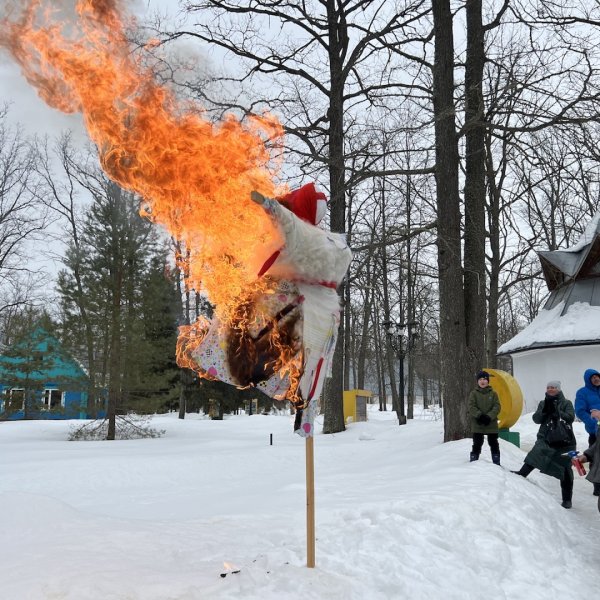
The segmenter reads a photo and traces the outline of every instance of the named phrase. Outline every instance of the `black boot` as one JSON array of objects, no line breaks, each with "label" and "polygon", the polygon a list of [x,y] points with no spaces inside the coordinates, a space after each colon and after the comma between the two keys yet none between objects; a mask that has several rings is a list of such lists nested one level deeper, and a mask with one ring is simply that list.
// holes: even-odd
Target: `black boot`
[{"label": "black boot", "polygon": [[562,501],[561,506],[569,510],[572,506],[573,480],[572,470],[570,476],[566,476],[560,481],[561,487]]},{"label": "black boot", "polygon": [[478,460],[479,458],[479,454],[474,452],[471,452],[470,455],[470,462],[473,462]]},{"label": "black boot", "polygon": [[303,412],[303,410],[299,405],[296,409],[296,411],[293,429],[294,432],[300,429],[302,420]]},{"label": "black boot", "polygon": [[534,469],[530,464],[524,463],[519,471],[510,471],[523,477],[527,477]]},{"label": "black boot", "polygon": [[593,495],[596,496],[600,496],[600,483],[593,483]]},{"label": "black boot", "polygon": [[491,455],[493,464],[498,465],[500,465],[500,453],[492,453]]}]

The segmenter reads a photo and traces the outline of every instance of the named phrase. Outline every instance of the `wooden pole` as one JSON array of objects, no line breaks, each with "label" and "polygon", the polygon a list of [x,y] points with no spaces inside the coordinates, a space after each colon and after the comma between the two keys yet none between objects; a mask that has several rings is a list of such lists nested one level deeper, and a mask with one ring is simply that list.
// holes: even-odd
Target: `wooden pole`
[{"label": "wooden pole", "polygon": [[315,531],[314,480],[314,436],[305,437],[306,441],[306,492],[307,514],[307,568],[315,568]]}]

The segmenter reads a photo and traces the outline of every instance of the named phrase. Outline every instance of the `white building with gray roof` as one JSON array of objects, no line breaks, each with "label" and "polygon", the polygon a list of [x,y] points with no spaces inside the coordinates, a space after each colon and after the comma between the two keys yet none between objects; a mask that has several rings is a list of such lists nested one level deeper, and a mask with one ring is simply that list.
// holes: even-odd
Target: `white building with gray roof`
[{"label": "white building with gray roof", "polygon": [[513,363],[513,374],[522,389],[525,403],[524,412],[532,412],[544,397],[546,381],[554,379],[560,380],[565,397],[574,401],[576,390],[584,385],[583,374],[588,367],[600,370],[600,212],[591,220],[577,245],[565,250],[543,251],[538,253],[550,295],[543,308],[532,322],[518,334],[499,348],[498,355],[511,355]]}]

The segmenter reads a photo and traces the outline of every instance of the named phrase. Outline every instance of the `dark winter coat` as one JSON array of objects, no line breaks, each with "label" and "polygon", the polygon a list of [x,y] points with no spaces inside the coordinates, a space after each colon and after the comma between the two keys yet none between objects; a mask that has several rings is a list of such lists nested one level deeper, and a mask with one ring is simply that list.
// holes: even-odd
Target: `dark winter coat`
[{"label": "dark winter coat", "polygon": [[545,438],[549,423],[552,418],[560,418],[571,424],[574,420],[574,411],[573,404],[565,398],[561,390],[554,398],[554,410],[550,413],[544,412],[546,399],[540,402],[537,409],[532,418],[535,423],[540,424],[535,445],[525,458],[524,462],[538,469],[543,473],[560,479],[564,477],[565,468],[570,467],[572,459],[564,454],[576,448],[575,442],[572,446],[559,449],[552,448],[546,443]]},{"label": "dark winter coat", "polygon": [[589,481],[593,483],[600,483],[600,441],[596,441],[595,443],[583,452],[589,460],[588,471],[586,478]]},{"label": "dark winter coat", "polygon": [[600,375],[600,372],[594,369],[587,369],[583,376],[585,385],[577,391],[575,401],[575,408],[576,416],[585,424],[585,428],[589,435],[596,435],[598,426],[597,421],[591,417],[590,412],[594,409],[600,410],[600,387],[593,386],[590,378],[594,375]]},{"label": "dark winter coat", "polygon": [[[484,388],[477,387],[470,392],[468,399],[468,409],[471,422],[471,429],[472,433],[481,433],[485,434],[492,433],[498,433],[498,423],[497,419],[500,411],[500,402],[497,394],[489,385]],[[490,416],[490,422],[487,426],[476,421],[483,414]]]}]

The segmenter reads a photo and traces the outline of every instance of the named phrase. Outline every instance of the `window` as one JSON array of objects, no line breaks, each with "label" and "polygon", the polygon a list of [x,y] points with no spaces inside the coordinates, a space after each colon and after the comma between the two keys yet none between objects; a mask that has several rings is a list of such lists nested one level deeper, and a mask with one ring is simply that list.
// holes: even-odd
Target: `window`
[{"label": "window", "polygon": [[14,388],[8,391],[6,406],[6,412],[12,412],[22,410],[24,409],[24,389],[18,388]]},{"label": "window", "polygon": [[43,397],[42,408],[46,410],[50,410],[60,408],[64,405],[64,392],[58,389],[45,389]]}]

